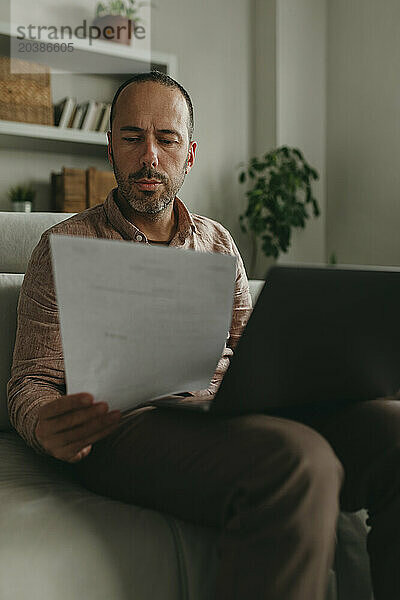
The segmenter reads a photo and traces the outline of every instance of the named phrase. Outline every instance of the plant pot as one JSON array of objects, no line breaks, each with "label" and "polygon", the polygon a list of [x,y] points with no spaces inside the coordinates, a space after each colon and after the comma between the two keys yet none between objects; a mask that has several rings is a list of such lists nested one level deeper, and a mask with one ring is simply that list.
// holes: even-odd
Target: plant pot
[{"label": "plant pot", "polygon": [[32,202],[26,201],[18,201],[10,203],[12,204],[12,211],[15,212],[31,212],[32,210]]},{"label": "plant pot", "polygon": [[100,29],[100,34],[99,39],[121,44],[130,45],[133,34],[134,26],[134,22],[126,17],[115,15],[104,15],[106,16],[94,18],[93,25]]}]

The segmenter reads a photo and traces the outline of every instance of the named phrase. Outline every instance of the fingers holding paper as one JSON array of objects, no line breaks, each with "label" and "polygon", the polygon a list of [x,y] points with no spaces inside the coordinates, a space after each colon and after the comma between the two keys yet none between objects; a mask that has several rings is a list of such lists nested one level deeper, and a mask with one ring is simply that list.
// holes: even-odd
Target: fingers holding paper
[{"label": "fingers holding paper", "polygon": [[38,442],[48,454],[60,460],[71,463],[79,462],[90,453],[93,443],[109,435],[118,425],[121,415],[120,411],[116,410],[110,412],[105,402],[94,403],[94,397],[90,394],[82,393],[61,396],[57,401],[50,402],[41,407],[39,411],[39,417],[35,432]]}]

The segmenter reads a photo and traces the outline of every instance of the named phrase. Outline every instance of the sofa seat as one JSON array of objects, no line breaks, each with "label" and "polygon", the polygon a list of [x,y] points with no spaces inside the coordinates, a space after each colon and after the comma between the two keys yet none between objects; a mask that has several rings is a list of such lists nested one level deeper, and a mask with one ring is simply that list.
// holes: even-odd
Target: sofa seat
[{"label": "sofa seat", "polygon": [[88,491],[74,480],[70,466],[50,458],[37,455],[14,432],[3,432],[0,437],[0,521],[1,525],[0,564],[0,599],[5,600],[77,600],[85,598],[92,600],[172,600],[189,598],[195,600],[212,599],[215,581],[216,555],[216,532],[174,519],[168,515],[108,499]]}]

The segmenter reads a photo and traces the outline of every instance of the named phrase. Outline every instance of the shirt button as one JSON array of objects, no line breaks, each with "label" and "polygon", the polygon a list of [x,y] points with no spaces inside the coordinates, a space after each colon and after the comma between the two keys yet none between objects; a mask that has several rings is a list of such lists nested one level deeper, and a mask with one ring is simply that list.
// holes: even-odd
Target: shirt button
[{"label": "shirt button", "polygon": [[135,239],[140,242],[143,241],[144,238],[143,237],[141,234],[137,234]]}]

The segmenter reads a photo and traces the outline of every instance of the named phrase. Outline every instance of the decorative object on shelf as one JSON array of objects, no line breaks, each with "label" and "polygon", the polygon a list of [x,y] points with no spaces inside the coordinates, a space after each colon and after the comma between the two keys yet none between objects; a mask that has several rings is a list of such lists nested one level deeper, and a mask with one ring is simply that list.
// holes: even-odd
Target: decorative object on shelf
[{"label": "decorative object on shelf", "polygon": [[[96,17],[93,22],[93,25],[98,27],[101,31],[100,39],[128,45],[131,43],[132,35],[134,27],[140,22],[139,12],[141,7],[147,4],[143,2],[137,2],[137,0],[110,0],[103,2],[98,2],[96,9]],[[106,32],[109,28],[109,33]]]},{"label": "decorative object on shelf", "polygon": [[104,171],[91,167],[86,170],[77,168],[68,168],[64,167],[61,173],[51,173],[52,209],[56,212],[81,212],[86,209],[104,202],[110,190],[117,186],[113,171]]},{"label": "decorative object on shelf", "polygon": [[52,206],[54,211],[59,212],[80,212],[86,209],[86,175],[84,169],[63,167],[62,173],[51,173],[51,184]]},{"label": "decorative object on shelf", "polygon": [[[16,59],[11,59],[7,56],[0,56],[0,119],[14,121],[49,125],[53,125],[53,110],[50,83],[50,70],[46,66],[27,61]],[[14,68],[16,73],[11,72],[11,60]]]},{"label": "decorative object on shelf", "polygon": [[36,194],[36,192],[31,185],[18,185],[11,188],[8,193],[9,199],[12,205],[12,212],[32,212],[32,207]]},{"label": "decorative object on shelf", "polygon": [[283,146],[266,153],[261,159],[255,157],[251,158],[247,166],[242,163],[245,168],[239,175],[239,182],[243,184],[247,181],[252,184],[246,193],[248,203],[246,211],[239,217],[241,228],[244,233],[252,232],[252,252],[250,274],[254,272],[257,255],[257,238],[261,238],[261,248],[265,256],[277,258],[281,252],[287,252],[291,242],[291,235],[294,228],[304,228],[309,215],[306,208],[311,204],[313,216],[317,217],[320,213],[318,203],[312,192],[311,182],[320,178],[317,171],[308,164],[299,149]]},{"label": "decorative object on shelf", "polygon": [[87,197],[86,204],[88,208],[104,202],[110,190],[118,186],[117,185],[113,171],[108,171],[98,170],[93,167],[89,167],[86,171],[86,185]]}]

